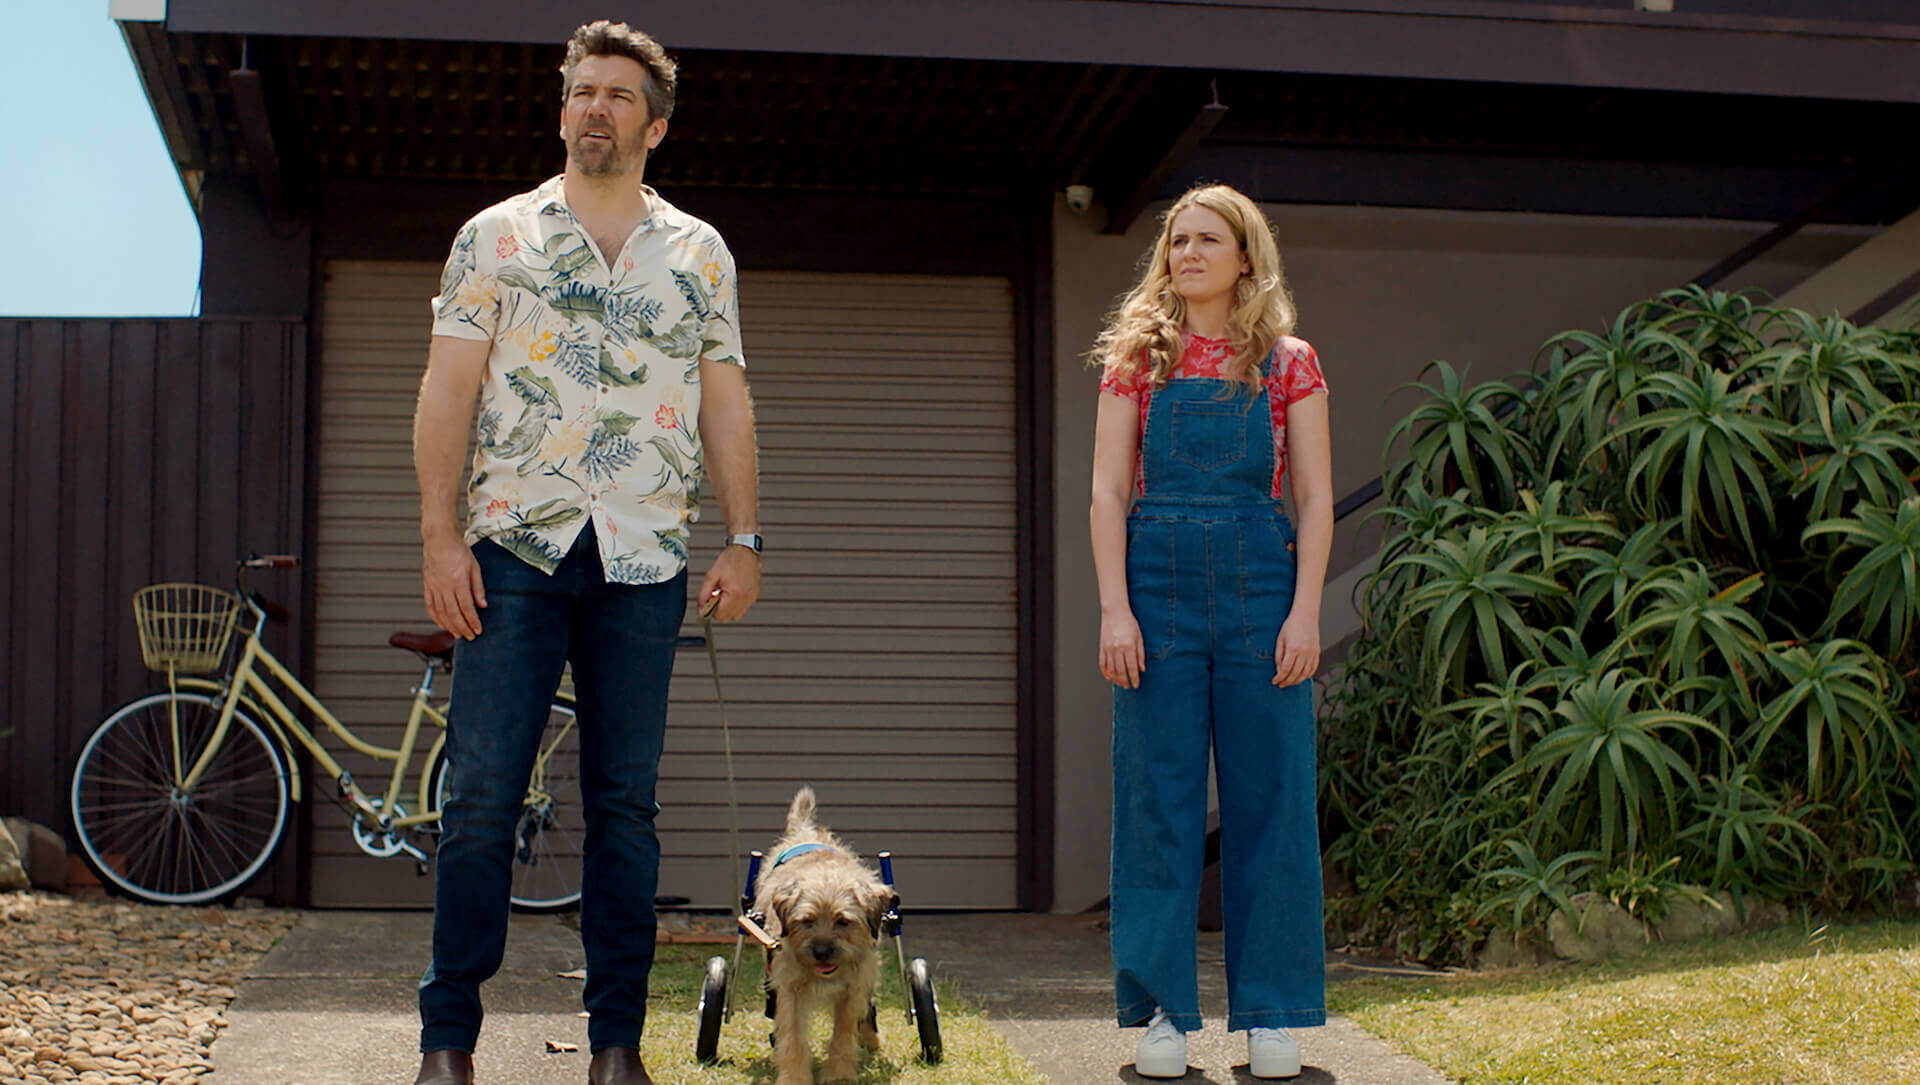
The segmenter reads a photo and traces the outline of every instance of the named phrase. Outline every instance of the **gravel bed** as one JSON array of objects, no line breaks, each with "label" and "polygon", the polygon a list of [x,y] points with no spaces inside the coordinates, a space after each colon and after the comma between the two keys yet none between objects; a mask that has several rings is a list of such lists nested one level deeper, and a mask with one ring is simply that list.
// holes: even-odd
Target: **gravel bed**
[{"label": "gravel bed", "polygon": [[241,978],[298,920],[293,912],[255,908],[165,908],[26,892],[0,893],[0,1085],[63,1083],[183,1083],[211,1072],[210,1045],[227,1023],[223,1015]]}]

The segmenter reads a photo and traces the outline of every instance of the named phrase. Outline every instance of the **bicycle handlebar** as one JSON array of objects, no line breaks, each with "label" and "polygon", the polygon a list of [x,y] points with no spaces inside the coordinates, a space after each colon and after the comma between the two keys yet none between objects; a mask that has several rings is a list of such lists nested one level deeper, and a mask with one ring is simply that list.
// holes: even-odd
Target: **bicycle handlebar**
[{"label": "bicycle handlebar", "polygon": [[238,563],[241,567],[250,568],[299,568],[302,563],[301,556],[284,554],[274,555],[259,555],[255,554],[243,559]]}]

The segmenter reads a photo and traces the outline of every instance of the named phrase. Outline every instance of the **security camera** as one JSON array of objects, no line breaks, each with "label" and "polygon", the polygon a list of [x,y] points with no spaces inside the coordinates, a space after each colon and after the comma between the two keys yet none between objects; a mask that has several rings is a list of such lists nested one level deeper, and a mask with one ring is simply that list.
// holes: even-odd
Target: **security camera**
[{"label": "security camera", "polygon": [[1085,214],[1093,204],[1094,192],[1090,186],[1082,184],[1074,184],[1066,187],[1065,192],[1066,202],[1069,210],[1077,214]]}]

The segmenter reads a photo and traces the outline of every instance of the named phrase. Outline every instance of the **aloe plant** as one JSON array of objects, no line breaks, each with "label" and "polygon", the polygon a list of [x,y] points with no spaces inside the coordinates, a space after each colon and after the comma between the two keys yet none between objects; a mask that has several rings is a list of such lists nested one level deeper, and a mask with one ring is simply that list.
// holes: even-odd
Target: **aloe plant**
[{"label": "aloe plant", "polygon": [[1858,420],[1844,414],[1825,430],[1805,422],[1791,434],[1798,447],[1796,477],[1790,494],[1808,497],[1811,517],[1839,518],[1847,507],[1861,502],[1890,507],[1917,495],[1914,479],[1920,475],[1920,447],[1912,437],[1920,427],[1920,403],[1900,402],[1887,405]]},{"label": "aloe plant", "polygon": [[1746,357],[1761,347],[1764,339],[1753,328],[1763,311],[1747,293],[1715,291],[1691,285],[1664,292],[1650,302],[1649,311],[1660,314],[1653,319],[1661,329],[1683,339],[1700,363],[1730,371],[1738,369]]},{"label": "aloe plant", "polygon": [[1530,777],[1541,800],[1541,825],[1548,839],[1586,839],[1588,830],[1597,827],[1599,850],[1606,859],[1635,850],[1643,835],[1675,827],[1681,791],[1694,785],[1696,777],[1686,748],[1667,741],[1699,730],[1720,738],[1714,726],[1700,717],[1664,709],[1642,692],[1653,680],[1615,669],[1576,681],[1554,711],[1564,722],[1534,745],[1514,772]]},{"label": "aloe plant", "polygon": [[1570,895],[1578,890],[1589,873],[1600,866],[1604,856],[1593,850],[1572,851],[1557,855],[1550,861],[1543,862],[1528,842],[1519,838],[1501,841],[1501,846],[1514,857],[1513,864],[1482,874],[1482,882],[1498,888],[1486,897],[1474,914],[1476,920],[1510,908],[1509,922],[1514,930],[1530,927],[1529,917],[1544,921],[1540,906],[1547,905],[1570,916],[1575,914]]},{"label": "aloe plant", "polygon": [[1645,442],[1627,468],[1627,490],[1638,512],[1652,518],[1677,513],[1683,533],[1696,551],[1711,551],[1713,541],[1735,534],[1748,558],[1759,553],[1751,518],[1757,512],[1765,529],[1774,527],[1773,490],[1787,471],[1775,445],[1788,427],[1756,409],[1757,387],[1737,381],[1739,374],[1708,369],[1694,378],[1672,373],[1654,373],[1635,388],[1634,396],[1654,408],[1614,431],[1596,447],[1595,453],[1646,433]]},{"label": "aloe plant", "polygon": [[1552,688],[1557,675],[1539,665],[1537,658],[1520,662],[1505,679],[1480,683],[1477,694],[1457,700],[1443,707],[1442,711],[1460,713],[1468,729],[1468,755],[1478,761],[1503,750],[1511,762],[1524,759],[1526,748],[1548,729],[1554,706],[1541,694]]},{"label": "aloe plant", "polygon": [[1537,494],[1531,488],[1519,491],[1519,507],[1502,515],[1495,524],[1497,530],[1516,540],[1524,540],[1529,555],[1538,557],[1537,571],[1545,575],[1554,574],[1573,547],[1604,546],[1618,542],[1622,537],[1609,514],[1585,509],[1578,493],[1563,481],[1553,481]]},{"label": "aloe plant", "polygon": [[1352,895],[1328,905],[1340,935],[1445,964],[1468,957],[1486,922],[1535,926],[1575,891],[1598,890],[1651,911],[1673,896],[1722,889],[1821,910],[1891,904],[1919,871],[1911,841],[1920,838],[1920,731],[1920,307],[1910,328],[1883,331],[1761,306],[1748,296],[1688,288],[1627,307],[1604,329],[1556,335],[1535,358],[1535,381],[1467,383],[1464,372],[1438,362],[1423,373],[1429,395],[1394,428],[1391,446],[1409,456],[1385,475],[1380,562],[1361,595],[1365,629],[1324,700],[1322,780],[1328,862],[1351,878]]},{"label": "aloe plant", "polygon": [[1755,892],[1804,886],[1810,863],[1830,861],[1828,849],[1806,822],[1807,815],[1820,811],[1820,805],[1798,802],[1768,786],[1746,763],[1733,766],[1725,776],[1703,776],[1694,800],[1694,818],[1678,835],[1680,840],[1701,850],[1710,863],[1714,884]]},{"label": "aloe plant", "polygon": [[1426,550],[1395,558],[1394,566],[1415,566],[1428,571],[1424,583],[1404,600],[1404,612],[1395,629],[1413,632],[1421,645],[1422,669],[1436,693],[1447,686],[1464,686],[1470,658],[1482,660],[1490,673],[1499,674],[1534,650],[1538,635],[1521,612],[1520,602],[1562,595],[1564,590],[1552,579],[1516,571],[1530,559],[1527,550],[1512,547],[1484,527],[1474,527],[1461,539],[1438,539]]},{"label": "aloe plant", "polygon": [[1657,373],[1690,371],[1698,358],[1686,340],[1647,318],[1648,306],[1640,305],[1625,308],[1603,333],[1573,330],[1550,338],[1535,359],[1547,358],[1544,372],[1537,373],[1541,389],[1531,405],[1529,428],[1541,453],[1541,462],[1557,475],[1578,473],[1587,450],[1596,447],[1620,426],[1638,417],[1639,406],[1632,393],[1645,379]]},{"label": "aloe plant", "polygon": [[1705,668],[1713,673],[1750,674],[1762,664],[1766,636],[1757,619],[1742,606],[1761,588],[1761,574],[1751,573],[1723,589],[1716,586],[1705,568],[1696,561],[1680,563],[1648,574],[1626,597],[1624,608],[1639,613],[1620,633],[1625,641],[1648,637],[1655,642],[1654,659],[1664,674],[1682,678],[1699,676]]},{"label": "aloe plant", "polygon": [[1858,795],[1877,765],[1911,765],[1914,751],[1911,723],[1896,719],[1889,702],[1892,684],[1883,660],[1865,645],[1848,639],[1833,639],[1812,650],[1797,644],[1772,652],[1771,659],[1786,687],[1768,703],[1747,749],[1755,761],[1784,730],[1794,733],[1804,751],[1808,794],[1816,799]]},{"label": "aloe plant", "polygon": [[1824,520],[1809,527],[1802,537],[1808,540],[1825,535],[1837,535],[1848,545],[1836,562],[1847,567],[1834,594],[1824,629],[1832,632],[1848,621],[1858,622],[1859,631],[1885,648],[1888,658],[1901,657],[1914,642],[1914,626],[1920,619],[1920,497],[1904,500],[1895,510],[1862,505],[1853,517]]},{"label": "aloe plant", "polygon": [[1672,564],[1680,556],[1672,541],[1678,523],[1672,518],[1643,524],[1615,546],[1585,546],[1576,548],[1570,556],[1579,562],[1582,572],[1574,587],[1575,599],[1574,629],[1587,629],[1600,622],[1609,622],[1622,612],[1628,594],[1656,569]]},{"label": "aloe plant", "polygon": [[1436,360],[1422,370],[1422,378],[1430,371],[1439,377],[1435,387],[1417,381],[1405,386],[1425,392],[1429,397],[1394,426],[1386,441],[1389,450],[1404,438],[1408,439],[1404,462],[1391,464],[1383,476],[1398,487],[1407,475],[1427,482],[1434,492],[1448,492],[1463,483],[1471,496],[1485,506],[1509,508],[1517,491],[1532,481],[1535,455],[1524,434],[1501,421],[1502,411],[1521,402],[1521,393],[1509,384],[1496,381],[1470,387],[1451,365]]},{"label": "aloe plant", "polygon": [[1891,400],[1913,399],[1920,365],[1890,349],[1886,335],[1874,329],[1860,329],[1837,317],[1814,317],[1790,310],[1774,314],[1774,322],[1791,333],[1754,357],[1753,363],[1778,417],[1799,417],[1817,426],[1832,442],[1837,419],[1866,417]]}]

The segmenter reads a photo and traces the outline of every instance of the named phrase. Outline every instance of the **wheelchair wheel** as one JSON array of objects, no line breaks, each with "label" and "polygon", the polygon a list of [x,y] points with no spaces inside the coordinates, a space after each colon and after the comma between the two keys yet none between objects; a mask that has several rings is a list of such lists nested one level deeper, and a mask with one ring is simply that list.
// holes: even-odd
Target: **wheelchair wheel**
[{"label": "wheelchair wheel", "polygon": [[944,1056],[938,1018],[938,1009],[929,967],[925,959],[916,957],[909,962],[909,978],[913,1015],[920,1042],[923,1061],[929,1064],[938,1064]]},{"label": "wheelchair wheel", "polygon": [[729,962],[723,955],[709,958],[698,1008],[699,1019],[696,1046],[696,1059],[702,1064],[711,1064],[716,1061],[719,1038],[727,1007],[729,980]]}]

